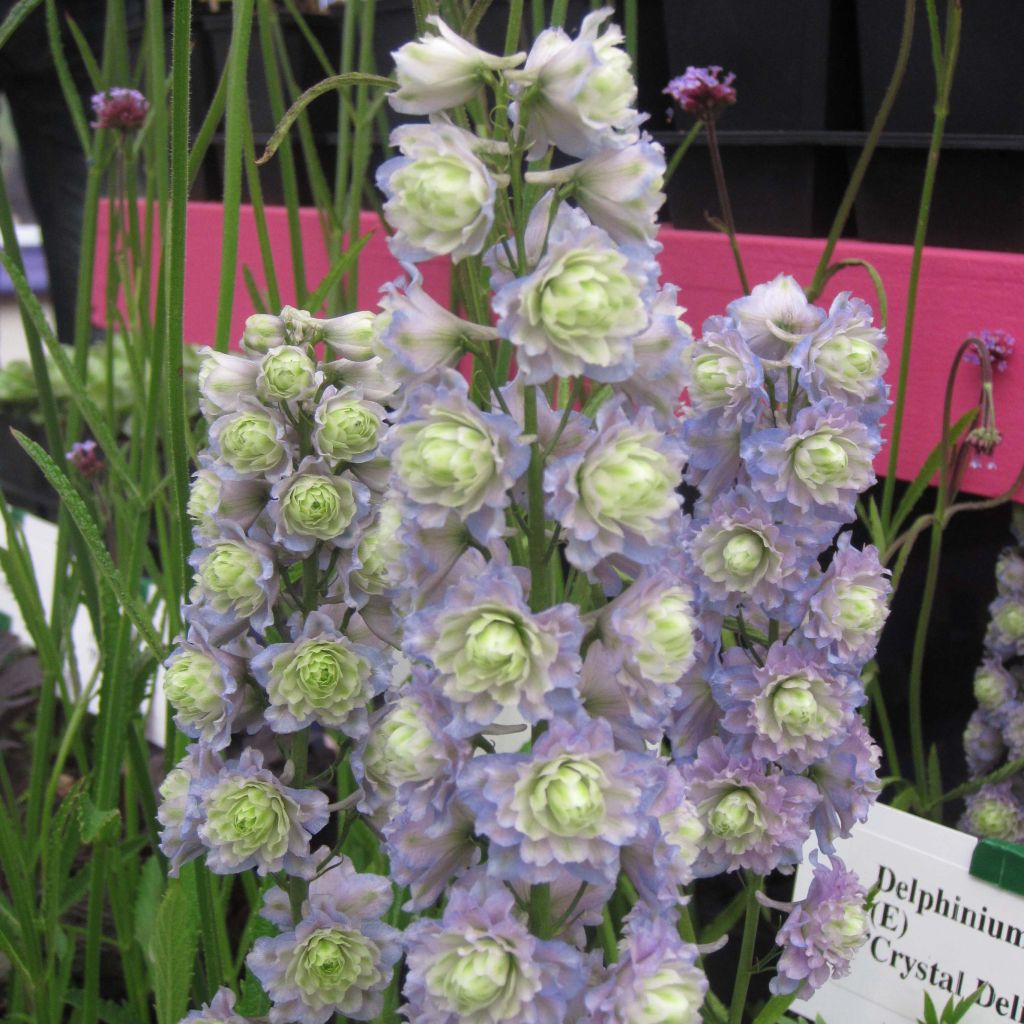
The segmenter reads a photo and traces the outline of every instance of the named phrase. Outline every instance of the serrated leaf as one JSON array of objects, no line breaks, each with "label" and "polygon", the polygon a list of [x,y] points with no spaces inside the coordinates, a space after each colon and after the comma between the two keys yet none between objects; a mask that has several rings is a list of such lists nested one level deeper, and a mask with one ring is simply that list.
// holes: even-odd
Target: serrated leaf
[{"label": "serrated leaf", "polygon": [[198,943],[197,923],[198,913],[193,896],[181,880],[169,878],[166,891],[157,912],[149,954],[153,966],[152,974],[158,1024],[178,1024],[187,1012]]},{"label": "serrated leaf", "polygon": [[241,986],[241,994],[235,1008],[236,1013],[248,1019],[266,1016],[272,1003],[262,987],[259,981],[247,967]]},{"label": "serrated leaf", "polygon": [[77,807],[77,814],[80,834],[83,843],[93,845],[106,840],[111,840],[117,836],[121,819],[120,811],[116,808],[102,810],[97,808],[88,794],[83,793]]},{"label": "serrated leaf", "polygon": [[144,861],[139,880],[134,909],[134,935],[137,942],[148,958],[151,951],[156,919],[164,886],[164,876],[159,862],[155,856]]}]

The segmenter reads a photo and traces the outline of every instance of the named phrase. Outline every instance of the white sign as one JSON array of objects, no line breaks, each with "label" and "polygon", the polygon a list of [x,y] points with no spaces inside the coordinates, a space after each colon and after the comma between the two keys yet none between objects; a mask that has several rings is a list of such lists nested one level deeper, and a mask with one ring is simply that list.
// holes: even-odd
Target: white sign
[{"label": "white sign", "polygon": [[[967,1013],[966,1024],[1024,1023],[1024,899],[967,874],[976,842],[975,838],[878,803],[866,823],[855,828],[851,838],[837,843],[837,854],[859,875],[865,887],[880,884],[871,915],[870,937],[845,978],[830,982],[808,1001],[797,1001],[792,1010],[813,1020],[818,1013],[829,1024],[910,1024],[922,1018],[926,991],[940,1010],[951,995],[962,999],[983,988],[978,1004]],[[795,899],[805,895],[812,875],[806,863],[797,872]]]}]

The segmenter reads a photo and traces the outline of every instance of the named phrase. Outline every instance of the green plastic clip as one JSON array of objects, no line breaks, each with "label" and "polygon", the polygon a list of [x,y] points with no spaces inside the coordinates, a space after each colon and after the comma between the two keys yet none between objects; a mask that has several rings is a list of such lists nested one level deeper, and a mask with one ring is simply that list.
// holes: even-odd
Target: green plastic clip
[{"label": "green plastic clip", "polygon": [[1024,845],[996,839],[981,839],[977,844],[973,853],[969,870],[970,875],[1024,897]]}]

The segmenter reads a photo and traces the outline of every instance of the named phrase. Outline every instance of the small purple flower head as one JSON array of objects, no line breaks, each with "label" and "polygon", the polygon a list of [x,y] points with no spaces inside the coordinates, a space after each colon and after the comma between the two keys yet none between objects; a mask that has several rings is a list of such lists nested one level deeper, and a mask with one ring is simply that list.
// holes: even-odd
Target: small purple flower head
[{"label": "small purple flower head", "polygon": [[484,543],[503,528],[509,488],[526,470],[530,458],[529,448],[520,441],[521,428],[512,418],[500,413],[484,413],[470,401],[466,380],[454,371],[443,371],[436,386],[419,385],[410,392],[382,449],[392,460],[394,483],[401,493],[417,507],[414,514],[424,527],[443,526],[450,510],[458,513],[478,540]]},{"label": "small purple flower head", "polygon": [[686,352],[687,390],[691,406],[699,414],[713,413],[731,420],[742,419],[753,420],[762,409],[767,407],[768,398],[764,385],[764,373],[759,359],[751,350],[730,319],[718,316],[709,318],[703,325],[703,333]]},{"label": "small purple flower head", "polygon": [[888,405],[883,377],[889,362],[883,350],[886,340],[884,332],[873,326],[872,309],[865,303],[844,291],[835,298],[826,320],[794,349],[790,363],[799,370],[799,379],[813,401],[833,397],[858,406],[862,416],[877,419],[886,411]]},{"label": "small purple flower head", "polygon": [[860,550],[852,546],[849,533],[844,533],[838,538],[837,549],[827,570],[809,600],[807,617],[802,627],[802,633],[818,647],[828,651],[829,660],[839,664],[862,664],[873,656],[882,627],[889,613],[888,600],[892,590],[887,571],[881,566],[876,549],[872,545]]},{"label": "small purple flower head", "polygon": [[245,749],[238,760],[229,762],[214,776],[193,781],[202,808],[203,820],[197,832],[207,851],[207,868],[217,874],[237,873],[256,867],[261,875],[283,870],[304,877],[312,872],[313,866],[309,857],[309,839],[328,823],[327,797],[319,791],[294,789],[286,786],[264,766],[262,752],[252,747]]},{"label": "small purple flower head", "polygon": [[1024,842],[1024,805],[1014,789],[1011,781],[986,786],[966,798],[964,811],[959,828],[980,838],[998,839],[1016,843]]},{"label": "small purple flower head", "polygon": [[222,986],[208,1004],[204,1003],[200,1009],[192,1011],[183,1018],[180,1024],[248,1024],[248,1020],[234,1012],[236,997],[234,992]]},{"label": "small purple flower head", "polygon": [[792,866],[800,860],[802,846],[809,832],[811,815],[820,798],[811,780],[782,772],[749,755],[735,755],[728,753],[721,739],[714,737],[701,744],[693,761],[682,769],[688,798],[696,807],[705,828],[703,848],[695,866],[695,876],[704,877],[745,868],[760,874]]},{"label": "small purple flower head", "polygon": [[590,1013],[585,1024],[646,1024],[697,1024],[703,1019],[700,1012],[708,987],[704,973],[697,964],[698,949],[682,941],[671,916],[666,914],[656,915],[639,904],[627,917],[617,961],[606,968],[601,981],[586,994],[586,1005]]},{"label": "small purple flower head", "polygon": [[405,622],[403,649],[408,655],[428,660],[438,672],[435,684],[454,705],[459,732],[471,734],[493,723],[504,709],[514,709],[531,724],[553,715],[552,701],[576,703],[572,697],[580,667],[579,648],[584,632],[576,606],[563,604],[532,614],[523,594],[530,575],[523,569],[484,562],[477,552],[468,552],[458,582],[446,589],[442,604],[428,606]]},{"label": "small purple flower head", "polygon": [[811,513],[828,521],[845,522],[851,520],[857,495],[876,480],[872,462],[881,445],[880,432],[861,423],[855,409],[837,401],[827,399],[798,412],[790,428],[781,427],[758,431],[743,441],[741,452],[754,490],[768,502],[785,502],[806,514]]},{"label": "small purple flower head", "polygon": [[986,648],[1003,657],[1024,657],[1024,595],[1007,594],[996,598],[989,607],[991,617],[985,640]]},{"label": "small purple flower head", "polygon": [[126,134],[133,133],[142,126],[150,106],[149,102],[138,90],[122,87],[112,87],[103,92],[95,94],[90,98],[95,119],[90,125],[97,129],[113,129]]},{"label": "small purple flower head", "polygon": [[188,560],[195,570],[194,584],[189,597],[200,613],[213,626],[225,626],[246,621],[257,631],[265,630],[273,621],[272,607],[277,596],[279,585],[272,549],[267,545],[246,536],[238,525],[232,522],[224,522],[222,537],[208,546],[195,549]]},{"label": "small purple flower head", "polygon": [[683,902],[682,887],[693,881],[693,868],[701,849],[705,828],[697,809],[688,798],[680,771],[674,764],[659,764],[653,775],[657,780],[658,792],[650,808],[647,828],[640,839],[622,851],[622,868],[647,903],[671,909]]},{"label": "small purple flower head", "polygon": [[881,753],[859,715],[849,721],[847,737],[830,750],[827,757],[809,768],[807,775],[818,788],[821,798],[814,812],[812,821],[820,848],[827,853],[834,853],[834,839],[848,837],[854,825],[867,820],[871,808],[882,788],[878,775]]},{"label": "small purple flower head", "polygon": [[647,246],[616,244],[606,232],[593,224],[582,210],[562,204],[551,221],[551,193],[533,209],[526,231],[526,249],[531,272],[522,278],[514,275],[503,248],[492,249],[486,260],[491,267],[499,334],[513,343],[520,372],[526,384],[542,384],[554,377],[585,376],[604,382],[623,381],[633,373],[633,338],[649,327],[647,304],[653,295],[657,267]]},{"label": "small purple flower head", "polygon": [[348,473],[335,475],[325,461],[315,456],[308,456],[300,463],[295,472],[279,480],[272,489],[268,512],[274,525],[274,540],[292,555],[309,556],[318,543],[340,548],[351,548],[357,544],[369,519],[370,493],[368,488]]},{"label": "small purple flower head", "polygon": [[346,858],[336,859],[323,875],[311,883],[307,900],[303,903],[301,921],[292,929],[286,893],[276,887],[267,893],[264,916],[286,930],[277,936],[258,938],[246,962],[272,1001],[269,1024],[324,1024],[338,1013],[356,1021],[371,1020],[381,1012],[384,989],[390,984],[392,969],[401,956],[401,933],[379,920],[392,901],[389,880],[373,874],[359,874]]},{"label": "small purple flower head", "polygon": [[996,563],[996,579],[998,591],[1001,596],[1009,596],[1013,595],[1024,596],[1024,552],[1016,548],[1010,547],[1002,551]]},{"label": "small purple flower head", "polygon": [[733,86],[736,76],[734,72],[724,73],[722,67],[716,65],[704,67],[688,66],[683,75],[670,80],[663,92],[673,98],[685,112],[704,119],[717,117],[722,110],[736,103],[737,93]]},{"label": "small purple flower head", "polygon": [[999,658],[986,658],[979,666],[975,673],[973,684],[973,692],[980,708],[987,712],[996,712],[1009,702],[1016,699],[1020,690],[1019,682],[1015,675],[1008,670]]},{"label": "small purple flower head", "polygon": [[763,666],[755,666],[740,648],[732,648],[724,654],[723,665],[712,682],[726,711],[723,726],[735,735],[744,737],[755,757],[777,761],[794,771],[800,771],[817,761],[827,758],[830,751],[847,735],[855,707],[863,701],[863,690],[855,680],[837,671],[822,659],[795,646],[775,642],[766,651]]},{"label": "small purple flower head", "polygon": [[90,479],[99,475],[106,470],[106,465],[96,441],[90,439],[83,442],[74,442],[65,457],[68,462],[83,478]]},{"label": "small purple flower head", "polygon": [[973,779],[989,773],[1001,762],[1006,754],[1006,746],[1002,730],[991,714],[979,708],[969,718],[963,737],[964,751],[969,773]]},{"label": "small purple flower head", "polygon": [[177,877],[181,866],[198,857],[203,851],[203,845],[199,837],[198,830],[202,815],[194,783],[213,777],[224,767],[221,757],[207,747],[200,744],[191,744],[186,755],[168,774],[158,789],[161,801],[156,815],[162,827],[160,835],[160,849],[170,863],[169,875]]},{"label": "small purple flower head", "polygon": [[615,879],[619,866],[619,850],[641,834],[650,793],[648,783],[653,759],[615,750],[610,726],[600,718],[575,726],[565,719],[556,719],[528,753],[488,755],[472,759],[463,769],[458,780],[460,795],[477,817],[477,831],[490,840],[488,873],[507,881],[550,882],[563,868],[581,881],[604,883]]},{"label": "small purple flower head", "polygon": [[[1014,353],[1016,343],[1014,337],[1004,330],[996,329],[983,329],[976,332],[975,336],[980,339],[988,350],[992,368],[996,371],[1001,373],[1005,371],[1010,360]],[[965,362],[980,366],[981,360],[973,346],[965,352],[963,358]]]},{"label": "small purple flower head", "polygon": [[272,730],[279,733],[295,732],[315,722],[357,739],[367,732],[367,708],[372,698],[386,689],[389,679],[388,666],[379,652],[369,646],[354,642],[340,632],[329,614],[314,611],[302,623],[294,622],[294,642],[272,644],[251,660],[251,672],[266,692],[270,702],[263,715]]},{"label": "small purple flower head", "polygon": [[516,912],[513,896],[505,886],[479,872],[452,888],[442,917],[438,921],[425,918],[413,922],[405,931],[408,973],[403,990],[407,1002],[402,1012],[414,1024],[497,1024],[513,1020],[520,1024],[559,1024],[566,1019],[567,1006],[578,994],[587,979],[582,954],[562,941],[543,941],[533,936]]},{"label": "small purple flower head", "polygon": [[175,711],[175,724],[183,732],[213,750],[222,750],[230,744],[232,733],[251,723],[259,714],[244,685],[246,666],[245,659],[232,652],[230,645],[212,643],[202,622],[192,622],[187,639],[182,639],[165,663],[164,693]]},{"label": "small purple flower head", "polygon": [[781,274],[770,282],[755,286],[749,295],[733,301],[727,308],[728,315],[734,320],[739,333],[756,355],[765,360],[786,361],[794,346],[818,327],[825,318],[825,311],[808,303],[803,289],[792,276]]},{"label": "small purple flower head", "polygon": [[841,859],[830,855],[830,866],[819,863],[816,850],[810,856],[814,873],[807,895],[791,912],[777,935],[776,942],[783,950],[778,965],[778,972],[770,985],[772,993],[778,995],[798,994],[798,998],[807,998],[832,978],[841,978],[849,973],[851,961],[869,937],[869,918],[865,908],[866,892],[855,873],[847,869]]},{"label": "small purple flower head", "polygon": [[596,418],[596,431],[586,448],[549,462],[544,477],[548,514],[561,524],[568,538],[566,557],[572,565],[589,572],[603,559],[620,554],[640,564],[649,564],[661,557],[682,503],[676,489],[681,479],[684,454],[676,441],[658,429],[649,410],[640,410],[631,422],[620,402],[612,400],[601,407]]},{"label": "small purple flower head", "polygon": [[793,528],[775,525],[771,511],[746,487],[738,486],[721,495],[711,507],[709,517],[698,529],[690,544],[692,558],[702,592],[715,609],[725,614],[733,611],[738,604],[757,605],[768,611],[777,608],[783,603],[788,591],[796,586],[802,567]]}]

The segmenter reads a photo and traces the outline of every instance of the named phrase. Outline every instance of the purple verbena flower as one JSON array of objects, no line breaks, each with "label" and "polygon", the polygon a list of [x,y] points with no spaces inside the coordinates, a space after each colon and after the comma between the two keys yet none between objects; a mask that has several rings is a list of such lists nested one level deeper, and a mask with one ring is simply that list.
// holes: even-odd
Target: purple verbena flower
[{"label": "purple verbena flower", "polygon": [[[1005,371],[1010,360],[1014,353],[1016,343],[1014,337],[1004,330],[998,329],[981,329],[975,334],[983,343],[988,350],[992,368],[1001,373]],[[980,365],[981,359],[973,347],[964,352],[963,361],[976,365]]]},{"label": "purple verbena flower", "polygon": [[90,439],[83,442],[75,442],[66,454],[65,458],[82,477],[88,479],[98,476],[105,470],[106,464],[99,449],[96,441]]},{"label": "purple verbena flower", "polygon": [[138,130],[145,120],[150,104],[140,91],[123,87],[110,87],[106,91],[92,95],[91,102],[95,119],[90,125],[97,129],[114,129],[127,134]]},{"label": "purple verbena flower", "polygon": [[700,118],[716,117],[725,108],[736,103],[737,93],[733,86],[736,76],[734,72],[724,73],[721,66],[714,65],[704,67],[688,66],[683,74],[671,80],[663,91],[674,99],[684,111]]}]

